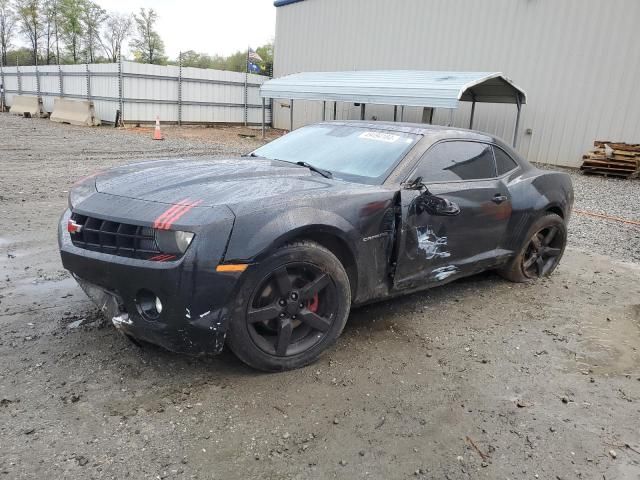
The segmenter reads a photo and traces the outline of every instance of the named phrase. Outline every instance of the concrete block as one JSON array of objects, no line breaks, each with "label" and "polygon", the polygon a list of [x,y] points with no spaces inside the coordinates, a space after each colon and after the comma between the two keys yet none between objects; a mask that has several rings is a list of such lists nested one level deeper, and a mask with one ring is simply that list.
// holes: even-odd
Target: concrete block
[{"label": "concrete block", "polygon": [[12,104],[9,111],[13,114],[34,117],[41,116],[43,112],[42,101],[37,96],[15,95],[13,98]]},{"label": "concrete block", "polygon": [[49,120],[60,123],[67,123],[72,125],[87,126],[97,126],[101,124],[100,119],[95,116],[95,110],[92,102],[85,100],[75,100],[58,97],[54,99],[54,107]]}]

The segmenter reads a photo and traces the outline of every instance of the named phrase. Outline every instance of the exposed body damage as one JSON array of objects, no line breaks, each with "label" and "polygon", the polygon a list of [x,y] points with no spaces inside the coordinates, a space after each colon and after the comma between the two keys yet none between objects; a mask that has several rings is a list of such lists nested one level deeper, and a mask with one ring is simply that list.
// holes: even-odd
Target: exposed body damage
[{"label": "exposed body damage", "polygon": [[[333,253],[347,273],[354,306],[445,283],[509,262],[521,247],[533,221],[549,210],[568,220],[574,196],[567,175],[537,170],[495,138],[469,131],[408,125],[354,123],[332,125],[391,132],[401,129],[419,138],[381,184],[367,184],[326,177],[306,168],[264,158],[176,160],[155,161],[116,168],[79,182],[70,196],[70,207],[62,216],[59,227],[59,241],[64,267],[71,271],[86,291],[124,333],[177,351],[193,354],[217,353],[222,349],[230,322],[246,308],[245,278],[279,249],[300,241],[312,241]],[[434,144],[451,138],[485,143],[507,150],[517,164],[508,174],[472,182],[415,182],[412,174]],[[192,233],[187,249],[163,249],[159,231]],[[156,316],[145,311],[147,291],[162,302]]]},{"label": "exposed body damage", "polygon": [[434,258],[446,258],[452,255],[447,249],[448,244],[446,236],[440,237],[435,234],[430,226],[425,227],[416,227],[417,240],[419,249],[423,251],[427,260],[430,260]]}]

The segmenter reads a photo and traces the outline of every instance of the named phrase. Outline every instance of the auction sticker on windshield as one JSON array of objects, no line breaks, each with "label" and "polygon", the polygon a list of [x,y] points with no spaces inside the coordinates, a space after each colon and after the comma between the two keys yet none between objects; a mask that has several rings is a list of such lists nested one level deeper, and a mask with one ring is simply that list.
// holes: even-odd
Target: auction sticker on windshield
[{"label": "auction sticker on windshield", "polygon": [[388,143],[395,143],[401,136],[386,133],[378,132],[365,132],[361,134],[360,133],[359,138],[380,141]]}]

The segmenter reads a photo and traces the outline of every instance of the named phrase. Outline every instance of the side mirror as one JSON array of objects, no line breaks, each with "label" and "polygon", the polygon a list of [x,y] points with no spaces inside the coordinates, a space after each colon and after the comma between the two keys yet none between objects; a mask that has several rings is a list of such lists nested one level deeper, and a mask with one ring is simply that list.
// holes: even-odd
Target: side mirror
[{"label": "side mirror", "polygon": [[458,205],[444,198],[439,198],[440,201],[437,207],[437,215],[450,216],[454,216],[460,214],[460,209]]},{"label": "side mirror", "polygon": [[418,191],[427,190],[426,187],[423,182],[423,178],[419,176],[413,180],[402,185],[403,188],[409,190],[416,190]]},{"label": "side mirror", "polygon": [[429,192],[425,191],[414,200],[417,215],[419,215],[425,212],[431,215],[442,216],[454,216],[460,214],[460,209],[458,205],[444,198],[433,195]]}]

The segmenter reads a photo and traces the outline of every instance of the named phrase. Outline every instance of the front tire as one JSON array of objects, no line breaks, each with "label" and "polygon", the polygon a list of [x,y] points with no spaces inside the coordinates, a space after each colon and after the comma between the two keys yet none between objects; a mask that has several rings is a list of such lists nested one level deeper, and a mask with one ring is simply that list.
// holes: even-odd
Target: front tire
[{"label": "front tire", "polygon": [[345,326],[349,314],[351,302],[351,291],[348,276],[339,260],[327,249],[313,242],[304,241],[286,245],[279,249],[263,262],[249,269],[236,301],[227,338],[229,347],[239,359],[254,368],[266,371],[283,371],[297,368],[310,364],[335,342]]},{"label": "front tire", "polygon": [[558,265],[563,255],[567,241],[567,230],[563,219],[556,214],[548,213],[533,223],[519,252],[506,267],[498,270],[499,274],[510,281],[520,283],[531,282],[547,276],[551,275]]}]

